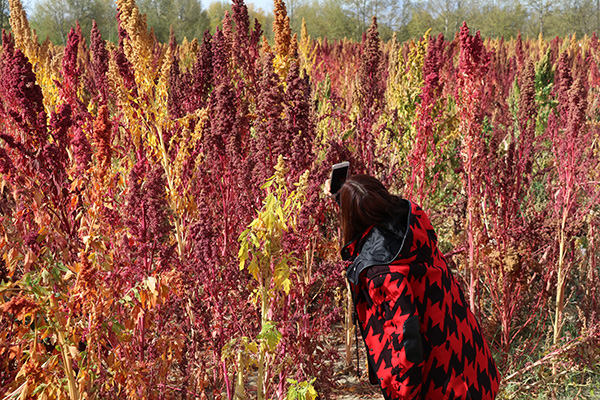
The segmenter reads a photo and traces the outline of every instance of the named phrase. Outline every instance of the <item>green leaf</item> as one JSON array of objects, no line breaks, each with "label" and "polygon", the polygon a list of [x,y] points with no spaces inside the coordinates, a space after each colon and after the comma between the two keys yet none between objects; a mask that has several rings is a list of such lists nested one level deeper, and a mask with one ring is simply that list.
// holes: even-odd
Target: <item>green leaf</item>
[{"label": "green leaf", "polygon": [[313,385],[317,378],[314,378],[309,381],[298,382],[298,381],[288,378],[287,380],[290,384],[287,395],[287,400],[314,400],[319,396]]},{"label": "green leaf", "polygon": [[57,268],[62,272],[66,272],[70,270],[62,263],[58,263],[57,265],[56,263],[56,268]]},{"label": "green leaf", "polygon": [[123,325],[116,321],[113,321],[112,327],[111,328],[114,333],[118,335],[121,335],[122,331],[126,328]]},{"label": "green leaf", "polygon": [[45,390],[48,385],[47,383],[43,383],[39,385],[33,390],[32,395],[35,395]]},{"label": "green leaf", "polygon": [[283,335],[277,330],[276,323],[272,321],[267,321],[263,326],[261,331],[257,337],[259,339],[264,341],[270,352],[274,351],[280,340]]},{"label": "green leaf", "polygon": [[250,239],[251,243],[256,247],[254,248],[259,248],[260,246],[260,242],[256,235],[253,233],[250,234]]},{"label": "green leaf", "polygon": [[[286,397],[287,400],[295,400],[299,398],[297,390],[295,386],[290,386]],[[296,382],[292,380],[294,383]],[[289,378],[288,381],[290,381]]]},{"label": "green leaf", "polygon": [[274,177],[272,177],[268,179],[260,188],[264,190],[265,189],[271,187],[275,181]]},{"label": "green leaf", "polygon": [[238,239],[239,242],[244,242],[246,239],[250,231],[250,229],[245,229],[240,235]]}]

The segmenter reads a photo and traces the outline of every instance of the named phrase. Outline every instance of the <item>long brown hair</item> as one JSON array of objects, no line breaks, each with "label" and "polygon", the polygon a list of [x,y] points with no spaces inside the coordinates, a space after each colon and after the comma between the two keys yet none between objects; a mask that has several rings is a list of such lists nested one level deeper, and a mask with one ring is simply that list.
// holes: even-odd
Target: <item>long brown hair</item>
[{"label": "long brown hair", "polygon": [[383,184],[377,179],[368,175],[354,175],[347,178],[340,191],[341,221],[344,243],[348,243],[357,236],[363,232],[371,225],[377,225],[386,222],[394,215],[399,212],[402,206],[401,198],[390,194]]}]

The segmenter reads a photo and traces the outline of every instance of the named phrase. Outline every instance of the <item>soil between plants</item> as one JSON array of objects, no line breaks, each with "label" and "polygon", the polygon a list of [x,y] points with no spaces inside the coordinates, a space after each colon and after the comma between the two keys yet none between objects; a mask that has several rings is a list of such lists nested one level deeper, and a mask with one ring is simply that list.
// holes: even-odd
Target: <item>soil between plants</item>
[{"label": "soil between plants", "polygon": [[[340,361],[337,366],[336,371],[336,379],[337,387],[331,392],[331,400],[382,400],[383,398],[380,387],[369,383],[365,348],[361,338],[359,336],[359,355],[360,359],[358,365],[357,362],[356,345],[352,343],[352,360],[351,365],[347,365],[345,358],[345,347],[344,342],[341,338],[335,343],[340,356]],[[357,375],[357,364],[359,369],[360,377]]]}]

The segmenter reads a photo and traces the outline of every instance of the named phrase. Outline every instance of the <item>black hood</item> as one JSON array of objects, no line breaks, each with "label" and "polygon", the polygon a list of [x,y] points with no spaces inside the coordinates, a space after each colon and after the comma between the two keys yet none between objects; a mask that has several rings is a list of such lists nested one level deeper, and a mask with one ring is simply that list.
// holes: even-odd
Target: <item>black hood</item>
[{"label": "black hood", "polygon": [[388,221],[370,228],[359,237],[344,246],[341,251],[341,255],[344,260],[354,261],[348,269],[346,273],[348,279],[352,284],[357,284],[360,273],[364,270],[372,266],[379,265],[387,265],[398,258],[405,244],[410,225],[409,224],[411,217],[411,203],[407,200],[401,200],[406,203],[406,207],[401,208],[407,212],[400,212],[396,214]]}]

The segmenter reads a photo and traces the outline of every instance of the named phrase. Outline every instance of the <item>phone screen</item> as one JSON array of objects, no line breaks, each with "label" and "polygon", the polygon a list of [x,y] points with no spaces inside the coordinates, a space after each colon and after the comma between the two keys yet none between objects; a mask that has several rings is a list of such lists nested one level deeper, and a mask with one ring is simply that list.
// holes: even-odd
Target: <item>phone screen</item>
[{"label": "phone screen", "polygon": [[349,162],[346,161],[332,166],[331,180],[330,189],[330,193],[337,194],[341,188],[346,179],[348,175],[349,167]]}]

